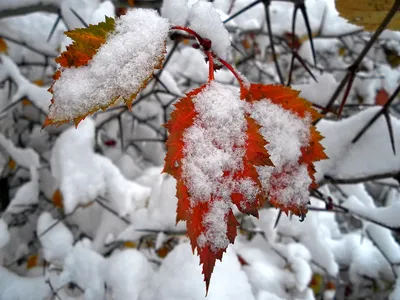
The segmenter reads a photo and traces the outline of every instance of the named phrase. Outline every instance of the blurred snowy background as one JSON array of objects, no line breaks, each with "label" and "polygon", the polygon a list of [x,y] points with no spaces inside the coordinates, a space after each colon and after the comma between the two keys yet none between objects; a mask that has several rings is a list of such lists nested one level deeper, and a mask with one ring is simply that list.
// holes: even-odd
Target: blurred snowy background
[{"label": "blurred snowy background", "polygon": [[[400,155],[400,103],[398,99],[400,72],[400,32],[385,31],[353,72],[352,66],[372,36],[338,16],[333,0],[280,1],[214,0],[213,4],[230,33],[232,46],[227,60],[255,83],[289,83],[318,108],[327,113],[316,127],[326,137],[322,142],[330,159],[316,164],[319,188],[311,191],[309,212],[304,220],[280,214],[278,210],[267,206],[261,210],[259,219],[241,216],[240,234],[221,262],[217,262],[207,298],[198,257],[192,253],[185,234],[185,223],[175,224],[176,213],[175,180],[161,172],[164,159],[166,133],[161,125],[167,121],[173,103],[188,91],[207,81],[208,68],[200,51],[191,47],[193,41],[175,32],[168,42],[168,52],[163,71],[159,71],[133,104],[132,113],[123,106],[115,106],[82,122],[77,129],[66,125],[41,129],[52,96],[48,90],[57,66],[53,59],[71,42],[62,32],[102,21],[105,15],[113,17],[136,7],[154,7],[174,24],[185,25],[193,1],[181,0],[147,1],[55,0],[0,0],[0,45],[5,43],[8,49],[0,55],[0,300],[77,299],[151,300],[208,299],[212,300],[337,299],[400,299]],[[340,121],[334,113],[338,111],[346,89],[339,85],[354,75]],[[216,80],[231,85],[236,83],[231,73],[223,69],[216,72]],[[306,14],[312,34],[311,42],[302,13]],[[298,12],[293,36],[292,25],[294,7]]]}]

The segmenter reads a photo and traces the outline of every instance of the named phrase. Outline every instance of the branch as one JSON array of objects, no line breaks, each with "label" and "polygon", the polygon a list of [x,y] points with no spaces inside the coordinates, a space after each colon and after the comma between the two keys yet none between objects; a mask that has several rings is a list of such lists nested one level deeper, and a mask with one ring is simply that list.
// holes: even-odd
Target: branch
[{"label": "branch", "polygon": [[393,178],[400,175],[400,170],[398,170],[399,171],[385,173],[377,174],[373,174],[364,176],[348,178],[335,178],[328,175],[325,175],[324,179],[318,184],[321,185],[328,183],[341,184],[353,184],[362,183],[368,181],[378,180],[382,179]]},{"label": "branch", "polygon": [[[345,86],[347,81],[353,76],[357,73],[361,63],[364,58],[379,37],[380,35],[390,22],[397,12],[400,7],[400,0],[396,0],[388,13],[371,38],[356,59],[352,65],[348,68],[348,72],[342,80],[330,99],[326,107],[322,112],[323,114],[327,113]],[[351,90],[351,84],[349,84],[348,89]],[[344,104],[346,101],[346,97],[342,101]]]},{"label": "branch", "polygon": [[31,13],[38,12],[58,13],[59,7],[55,4],[44,4],[39,1],[35,4],[29,4],[25,6],[13,7],[15,8],[0,9],[0,19],[13,16],[24,15]]}]

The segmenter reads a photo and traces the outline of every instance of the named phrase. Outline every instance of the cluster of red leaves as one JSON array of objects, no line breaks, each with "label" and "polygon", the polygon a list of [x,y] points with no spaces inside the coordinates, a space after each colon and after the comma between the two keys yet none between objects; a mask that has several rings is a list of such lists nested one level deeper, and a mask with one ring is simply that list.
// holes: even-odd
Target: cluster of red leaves
[{"label": "cluster of red leaves", "polygon": [[[205,218],[215,200],[212,195],[208,201],[192,202],[189,187],[183,175],[184,144],[184,134],[187,129],[192,126],[198,117],[193,100],[198,95],[203,92],[207,84],[190,92],[176,103],[169,122],[165,126],[169,134],[166,144],[167,148],[164,170],[177,180],[177,196],[178,200],[176,221],[186,221],[187,229],[193,250],[197,250],[203,270],[207,291],[209,286],[211,276],[217,259],[221,260],[226,248],[216,249],[208,244],[199,245],[198,239],[206,230],[204,223]],[[260,126],[247,112],[245,116],[247,124],[246,135],[246,147],[242,162],[243,168],[233,174],[228,169],[223,175],[227,177],[231,177],[235,180],[250,179],[255,184],[259,191],[254,199],[248,199],[244,193],[232,192],[230,196],[231,202],[243,213],[258,217],[258,209],[263,206],[266,200],[256,167],[261,166],[273,166],[266,148],[267,142],[260,132]],[[86,29],[77,29],[66,33],[74,42],[56,60],[61,66],[54,76],[55,81],[60,78],[63,68],[79,67],[86,66],[106,40],[108,34],[115,29],[115,20],[107,17],[106,21],[95,25],[91,25]],[[266,99],[301,118],[311,117],[312,122],[322,117],[311,106],[309,102],[299,97],[299,92],[295,91],[288,87],[276,85],[265,85],[257,84],[245,85],[231,67],[222,61],[237,77],[242,84],[240,94],[242,100],[251,103]],[[311,125],[308,145],[301,148],[301,156],[298,163],[306,166],[312,182],[311,187],[316,187],[315,176],[314,162],[323,159],[327,158],[320,143],[321,135]],[[237,234],[238,223],[231,208],[224,219],[226,237],[229,242],[233,243]],[[303,217],[307,211],[306,206],[292,205],[285,205],[273,197],[268,199],[269,203],[279,208],[286,213],[290,212]],[[210,81],[214,79],[213,57],[208,52],[210,69]],[[65,123],[69,120],[54,121],[47,118],[44,125]],[[75,120],[76,125],[81,120],[99,108],[96,108]],[[278,178],[291,172],[290,168],[285,170],[285,174],[275,173],[271,176]],[[56,194],[55,201],[57,205],[62,206],[61,195]],[[269,189],[284,189],[286,186],[272,185]],[[203,50],[207,52],[210,47],[202,44]],[[144,80],[143,87],[147,84],[148,80]],[[202,38],[202,42],[210,41]],[[116,100],[114,99],[108,104],[110,105]],[[133,98],[126,103],[131,103]],[[48,91],[53,92],[52,87]]]},{"label": "cluster of red leaves", "polygon": [[[184,157],[184,134],[186,129],[193,125],[197,115],[193,101],[194,97],[203,91],[205,84],[203,86],[190,92],[176,104],[170,120],[166,125],[169,135],[166,145],[168,150],[166,154],[164,172],[169,173],[177,180],[177,196],[178,200],[177,213],[177,221],[187,221],[187,229],[193,251],[196,249],[200,258],[200,262],[203,266],[203,272],[207,290],[215,263],[217,259],[221,260],[226,249],[213,250],[209,244],[199,246],[197,238],[206,231],[204,220],[214,200],[210,198],[208,202],[191,203],[189,189],[183,175],[182,161]],[[258,217],[258,210],[265,202],[266,198],[262,192],[262,189],[255,166],[273,166],[265,147],[267,143],[259,131],[260,127],[256,121],[247,116],[247,137],[246,152],[243,158],[243,170],[239,173],[234,175],[234,179],[249,178],[258,184],[260,191],[256,201],[252,201],[242,194],[238,193],[231,194],[232,203],[243,213]],[[269,99],[272,103],[280,106],[301,118],[310,117],[313,122],[321,117],[311,106],[309,102],[299,97],[299,92],[295,91],[290,88],[277,85],[271,85],[251,84],[248,89],[241,88],[241,98],[245,101],[251,102]],[[315,170],[313,163],[318,160],[327,158],[319,142],[322,138],[315,128],[311,126],[309,144],[301,149],[302,155],[299,160],[299,164],[307,164],[309,175],[313,180],[312,188],[316,186],[314,179]],[[225,222],[227,238],[232,244],[237,234],[238,223],[231,209],[226,218],[220,222]],[[292,206],[282,206],[277,200],[272,198],[268,201],[287,213],[289,211],[302,217],[307,211],[306,207]],[[272,189],[286,188],[281,186],[271,186]],[[273,176],[280,176],[279,172]],[[232,175],[226,172],[225,176]]]},{"label": "cluster of red leaves", "polygon": [[[221,258],[226,249],[213,250],[211,245],[200,246],[197,240],[200,235],[206,231],[203,221],[215,199],[210,199],[206,202],[200,202],[193,206],[190,202],[190,196],[186,182],[182,173],[183,171],[181,162],[184,157],[184,133],[186,129],[192,126],[197,116],[193,102],[193,98],[204,90],[207,85],[204,85],[190,92],[183,98],[175,104],[175,109],[171,114],[171,118],[165,126],[169,133],[169,137],[166,143],[168,149],[165,160],[164,172],[168,173],[177,179],[177,195],[178,201],[176,221],[186,221],[193,252],[196,248],[203,268],[207,291],[216,260]],[[265,147],[266,142],[259,131],[260,126],[251,118],[247,115],[247,145],[245,154],[243,158],[243,169],[231,175],[227,170],[223,176],[228,176],[233,175],[234,180],[250,178],[256,183],[260,191],[256,199],[251,201],[242,194],[238,193],[231,193],[231,199],[232,201],[242,213],[254,215],[258,218],[258,212],[257,208],[261,206],[265,200],[255,166],[272,166],[268,153]],[[225,222],[227,235],[228,240],[233,244],[237,233],[237,227],[239,224],[231,209],[225,219],[220,222]]]}]

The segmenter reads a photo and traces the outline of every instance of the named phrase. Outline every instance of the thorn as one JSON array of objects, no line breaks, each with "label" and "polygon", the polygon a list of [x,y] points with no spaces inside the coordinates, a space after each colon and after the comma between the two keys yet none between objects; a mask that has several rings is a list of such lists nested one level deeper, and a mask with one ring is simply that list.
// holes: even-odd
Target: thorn
[{"label": "thorn", "polygon": [[83,26],[87,28],[89,27],[88,25],[80,15],[71,7],[70,8],[71,12],[74,14],[83,25]]},{"label": "thorn", "polygon": [[52,37],[54,33],[56,28],[57,28],[58,24],[62,18],[61,14],[59,13],[57,18],[51,30],[47,39],[47,42],[49,42]]},{"label": "thorn", "polygon": [[270,8],[270,0],[264,0],[263,2],[265,11],[267,27],[268,31],[268,35],[271,47],[272,54],[275,66],[279,79],[280,82],[283,86],[284,82],[284,81],[277,57],[275,49],[273,36],[272,33],[272,28],[271,24],[269,6]]},{"label": "thorn", "polygon": [[303,18],[305,22],[306,27],[308,36],[309,38],[311,48],[314,64],[315,68],[317,64],[316,61],[316,55],[313,40],[312,31],[310,25],[308,16],[305,4],[304,2],[299,4],[299,8],[303,16]]},{"label": "thorn", "polygon": [[275,229],[276,228],[278,224],[282,214],[282,209],[281,211],[280,209],[278,214],[273,228]]},{"label": "thorn", "polygon": [[341,103],[337,114],[337,115],[338,120],[341,116],[342,111],[347,100],[349,94],[351,90],[355,77],[355,71],[349,71],[351,72],[349,78],[345,92]]},{"label": "thorn", "polygon": [[390,116],[388,110],[386,110],[385,109],[384,114],[387,124],[390,140],[392,148],[393,153],[396,157],[396,152],[395,145],[393,129]]}]

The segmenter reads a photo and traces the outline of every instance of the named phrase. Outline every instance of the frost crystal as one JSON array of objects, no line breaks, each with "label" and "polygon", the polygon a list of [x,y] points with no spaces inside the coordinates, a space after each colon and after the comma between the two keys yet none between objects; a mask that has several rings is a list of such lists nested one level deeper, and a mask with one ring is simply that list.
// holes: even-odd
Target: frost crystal
[{"label": "frost crystal", "polygon": [[78,118],[98,109],[109,105],[119,96],[123,99],[128,99],[139,92],[146,81],[152,74],[154,69],[158,67],[162,61],[165,49],[165,42],[169,29],[169,24],[167,20],[160,17],[154,10],[136,9],[116,20],[115,31],[108,37],[106,42],[93,57],[87,66],[76,68],[63,69],[60,78],[53,85],[54,97],[55,101],[49,110],[49,118],[55,121]]}]

